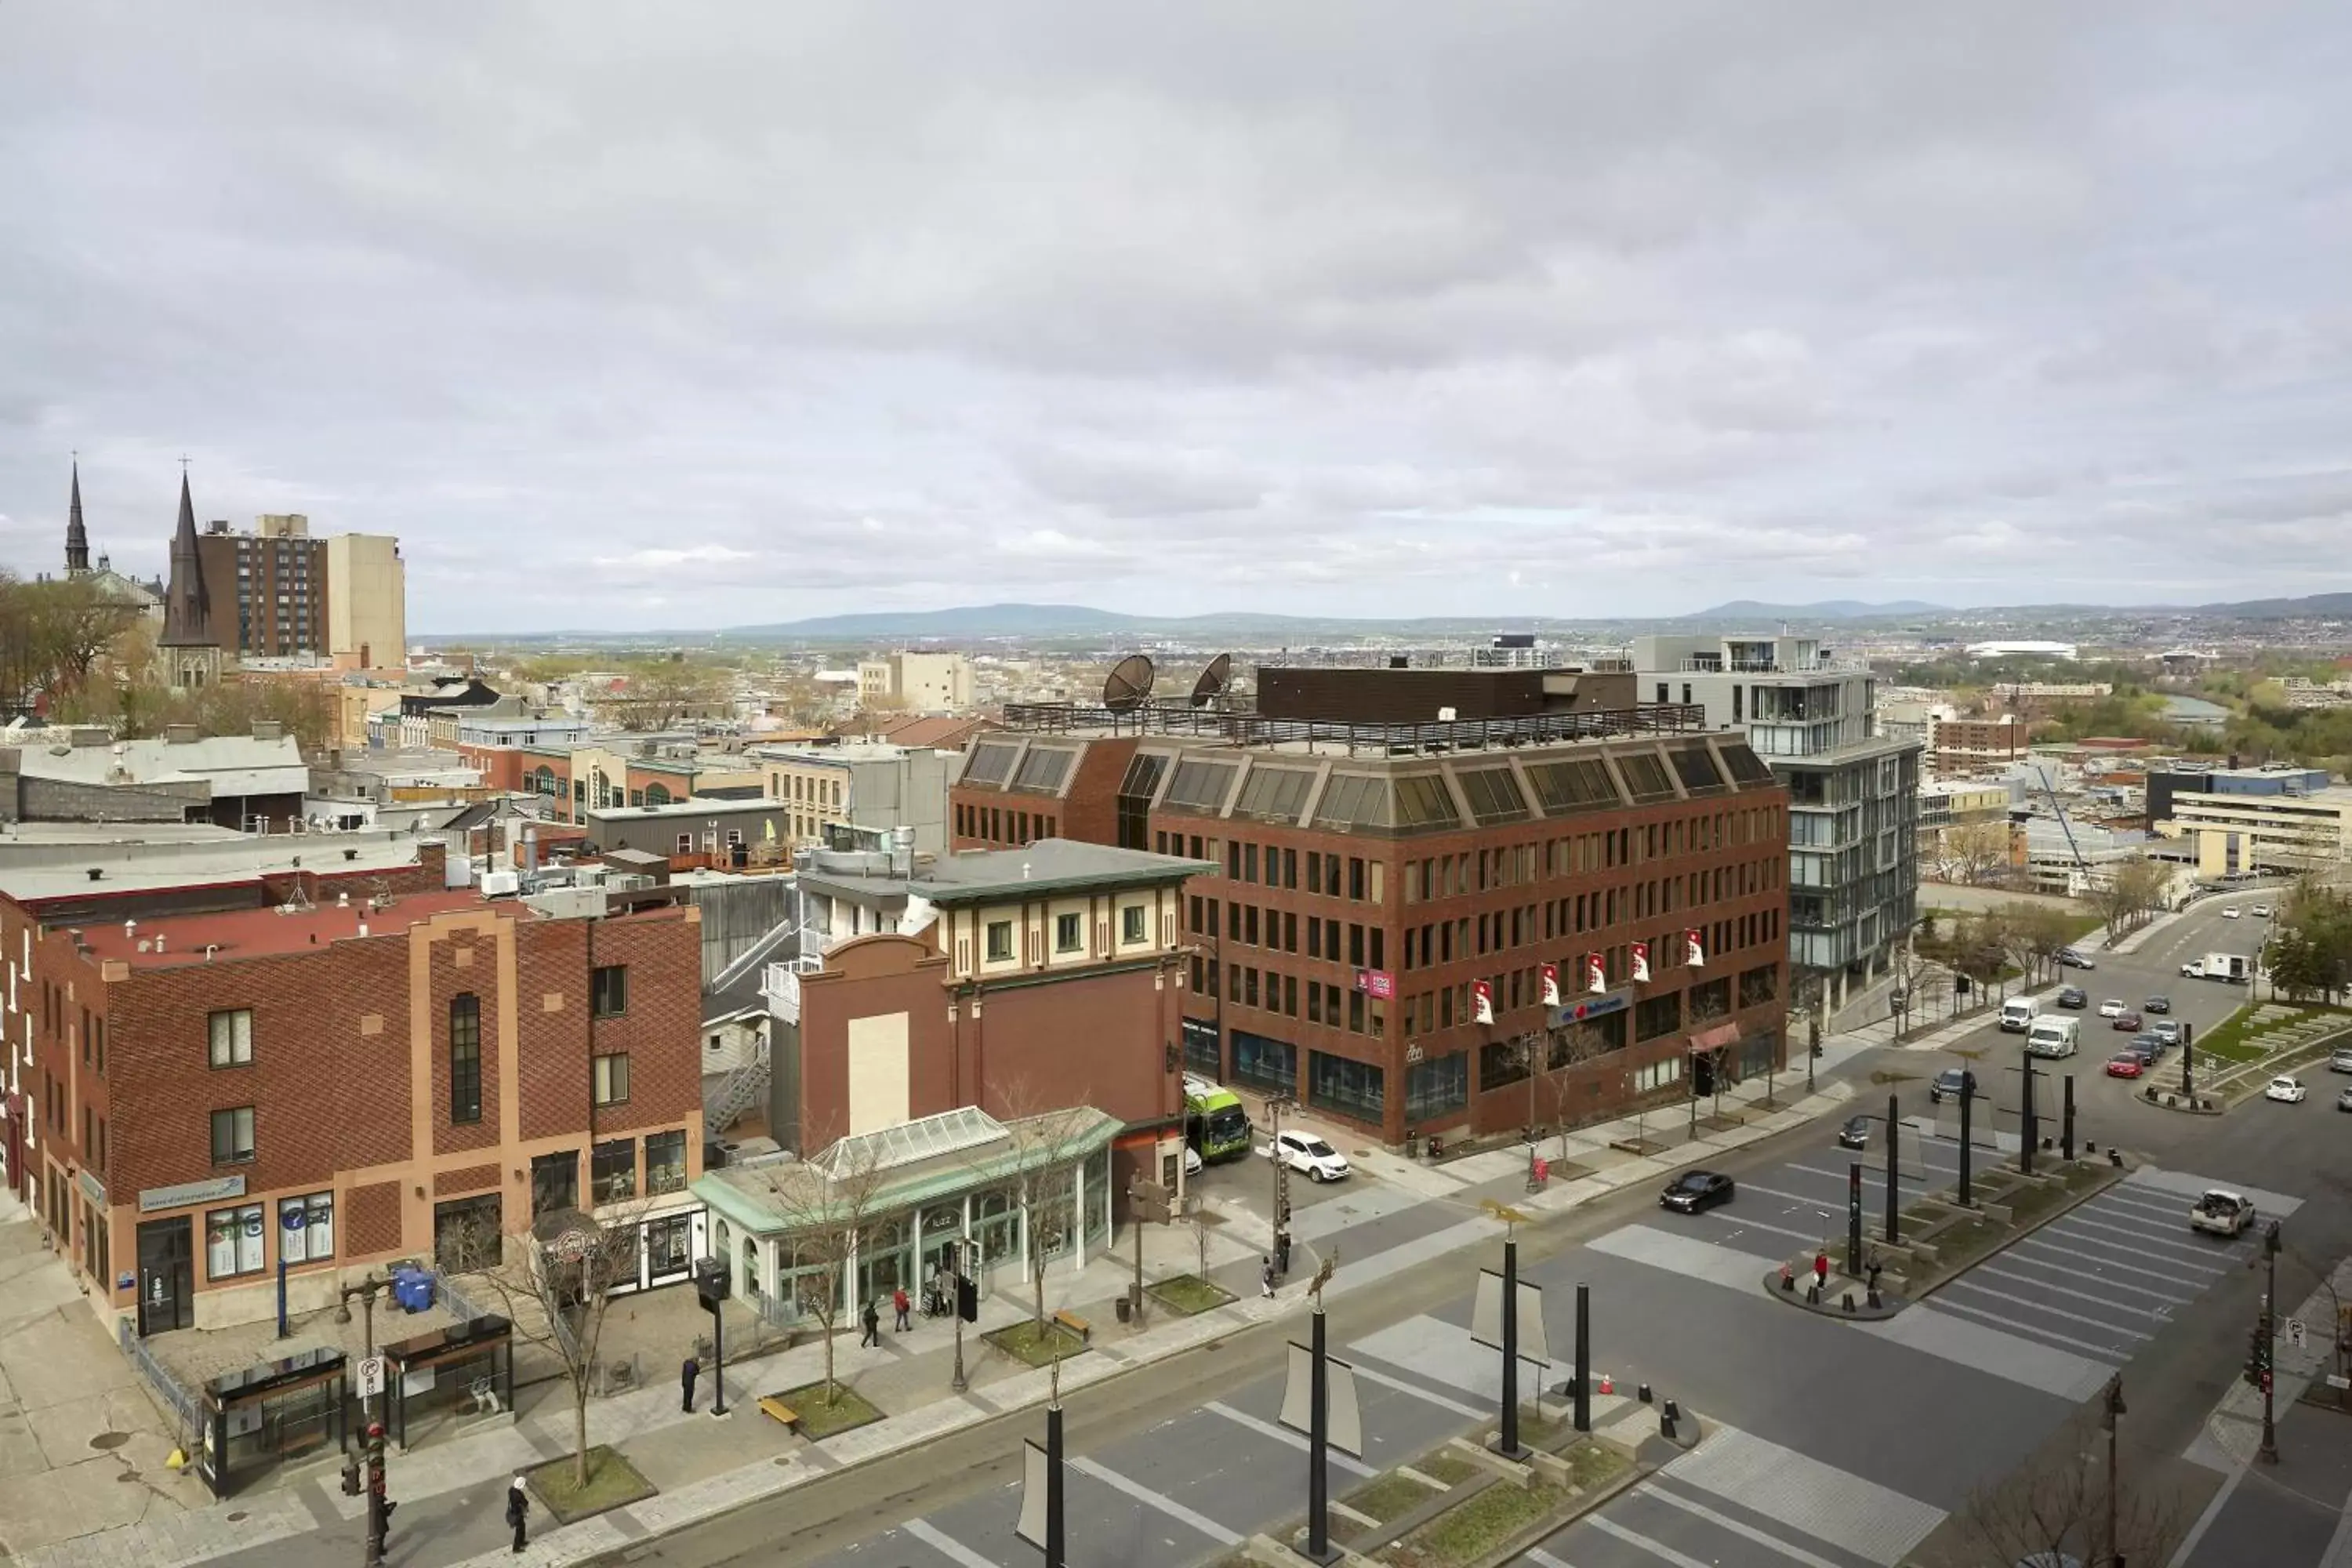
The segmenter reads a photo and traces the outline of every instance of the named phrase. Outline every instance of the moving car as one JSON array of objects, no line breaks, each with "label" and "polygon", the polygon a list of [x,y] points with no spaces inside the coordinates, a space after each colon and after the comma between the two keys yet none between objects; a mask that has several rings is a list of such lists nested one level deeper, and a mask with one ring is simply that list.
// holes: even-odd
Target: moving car
[{"label": "moving car", "polygon": [[2147,1065],[2152,1067],[2161,1056],[2164,1047],[2156,1036],[2143,1033],[2133,1037],[2125,1048],[2128,1052],[2136,1055]]},{"label": "moving car", "polygon": [[2340,1092],[2336,1100],[2336,1109],[2340,1111],[2352,1111],[2352,1088]]},{"label": "moving car", "polygon": [[2008,999],[2002,1005],[1999,1021],[1999,1028],[2004,1032],[2022,1033],[2029,1029],[2036,1015],[2036,1005],[2032,999],[2024,997]]},{"label": "moving car", "polygon": [[2060,1009],[2079,1010],[2087,1006],[2087,994],[2078,987],[2068,986],[2063,989],[2057,994],[2056,1005]]},{"label": "moving car", "polygon": [[2111,1057],[2105,1065],[2105,1076],[2132,1079],[2137,1079],[2146,1068],[2147,1063],[2137,1051],[2126,1050]]},{"label": "moving car", "polygon": [[2137,1011],[2126,1011],[2112,1017],[2111,1026],[2114,1030],[2137,1032],[2144,1027],[2145,1021],[2142,1014]]},{"label": "moving car", "polygon": [[1866,1115],[1857,1114],[1848,1118],[1843,1125],[1836,1141],[1838,1147],[1858,1151],[1867,1149],[1872,1118]]},{"label": "moving car", "polygon": [[1728,1174],[1695,1170],[1683,1173],[1667,1184],[1661,1195],[1661,1206],[1682,1213],[1695,1213],[1729,1200],[1734,1193],[1734,1181]]},{"label": "moving car", "polygon": [[2099,1005],[2098,1014],[2101,1017],[2112,1019],[2125,1014],[2126,1005],[2121,998],[2110,998],[2103,1001]]},{"label": "moving car", "polygon": [[2252,916],[2258,918],[2270,918],[2273,914],[2273,910],[2270,905],[2258,903],[2252,906],[2250,911]]},{"label": "moving car", "polygon": [[2095,969],[2095,963],[2089,956],[2072,947],[2061,949],[2055,956],[2054,963],[2061,967],[2071,967],[2088,971]]},{"label": "moving car", "polygon": [[[1964,1068],[1948,1068],[1940,1071],[1931,1082],[1929,1092],[1931,1103],[1940,1104],[1946,1097],[1958,1099],[1962,1093],[1964,1083]],[[1984,1098],[1980,1089],[1977,1098]]]},{"label": "moving car", "polygon": [[2327,1065],[2331,1072],[2352,1073],[2352,1047],[2337,1047],[2331,1051]]},{"label": "moving car", "polygon": [[2267,1100],[2287,1103],[2299,1103],[2307,1097],[2307,1089],[2295,1078],[2289,1076],[2279,1076],[2273,1079],[2265,1088],[2264,1096]]},{"label": "moving car", "polygon": [[2152,1015],[2168,1015],[2171,1010],[2168,997],[2160,995],[2147,997],[2142,1005],[2142,1012]]},{"label": "moving car", "polygon": [[2208,1189],[2190,1209],[2190,1220],[2193,1229],[2234,1237],[2248,1228],[2256,1217],[2254,1205],[2242,1194],[2224,1189]]},{"label": "moving car", "polygon": [[1257,1152],[1265,1158],[1278,1158],[1292,1170],[1303,1173],[1318,1183],[1345,1178],[1349,1173],[1349,1163],[1323,1139],[1312,1133],[1286,1130]]},{"label": "moving car", "polygon": [[2224,907],[2221,911],[2221,919],[2235,920],[2242,918],[2242,910],[2235,905]]}]

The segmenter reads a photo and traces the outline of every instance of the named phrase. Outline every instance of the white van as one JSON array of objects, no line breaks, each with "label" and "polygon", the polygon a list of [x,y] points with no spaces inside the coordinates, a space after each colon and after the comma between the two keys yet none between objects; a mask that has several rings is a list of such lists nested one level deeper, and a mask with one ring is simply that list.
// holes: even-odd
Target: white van
[{"label": "white van", "polygon": [[2004,1032],[2024,1033],[2029,1031],[2037,1015],[2036,1004],[2031,998],[2019,997],[2007,1000],[2002,1005],[1999,1027]]},{"label": "white van", "polygon": [[2054,1016],[2042,1016],[2035,1019],[2032,1026],[2026,1047],[2029,1055],[2046,1058],[2063,1058],[2074,1056],[2079,1047],[2080,1024],[2077,1019]]}]

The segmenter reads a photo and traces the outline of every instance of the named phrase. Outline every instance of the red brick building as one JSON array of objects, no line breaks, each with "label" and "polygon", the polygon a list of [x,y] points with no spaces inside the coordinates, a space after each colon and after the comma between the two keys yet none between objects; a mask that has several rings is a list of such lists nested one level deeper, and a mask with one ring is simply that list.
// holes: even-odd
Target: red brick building
[{"label": "red brick building", "polygon": [[12,988],[11,1026],[31,1048],[23,1085],[24,1156],[11,1170],[100,1301],[135,1318],[141,1333],[268,1317],[281,1259],[296,1310],[327,1305],[338,1282],[394,1258],[432,1255],[437,1241],[469,1222],[516,1235],[538,1214],[577,1205],[642,1228],[641,1285],[683,1278],[698,1240],[688,1184],[700,1169],[698,910],[670,906],[599,918],[557,918],[465,889],[394,890],[380,880],[295,873],[259,902],[242,886],[152,888],[109,900],[0,900],[0,928]]},{"label": "red brick building", "polygon": [[1218,868],[1186,886],[1187,987],[1184,1058],[1193,1071],[1304,1102],[1397,1144],[1414,1132],[1502,1130],[1613,1114],[1633,1103],[1708,1092],[1717,1070],[1743,1077],[1785,1061],[1787,795],[1741,739],[1703,731],[1700,709],[1669,704],[1596,708],[1579,672],[1326,669],[1280,686],[1278,714],[1155,703],[1120,713],[1060,705],[1011,705],[1004,733],[977,738],[950,802],[957,845],[1013,842],[1042,818],[1066,835],[1207,861]]}]

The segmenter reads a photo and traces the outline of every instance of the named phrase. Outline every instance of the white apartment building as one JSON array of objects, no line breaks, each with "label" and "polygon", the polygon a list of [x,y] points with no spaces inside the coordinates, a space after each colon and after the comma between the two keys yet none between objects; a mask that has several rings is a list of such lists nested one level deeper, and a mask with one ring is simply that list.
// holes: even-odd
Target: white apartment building
[{"label": "white apartment building", "polygon": [[874,659],[861,660],[856,669],[860,700],[872,704],[877,699],[898,700],[916,712],[955,712],[970,708],[973,702],[972,674],[970,661],[963,654],[899,651]]}]

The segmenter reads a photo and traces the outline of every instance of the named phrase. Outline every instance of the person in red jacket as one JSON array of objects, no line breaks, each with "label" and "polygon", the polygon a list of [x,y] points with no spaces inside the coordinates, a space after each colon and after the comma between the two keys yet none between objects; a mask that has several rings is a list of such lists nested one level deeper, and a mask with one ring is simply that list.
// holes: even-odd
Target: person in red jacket
[{"label": "person in red jacket", "polygon": [[896,1319],[895,1331],[900,1332],[907,1331],[910,1326],[909,1318],[911,1303],[907,1290],[902,1286],[894,1290],[893,1300]]}]

